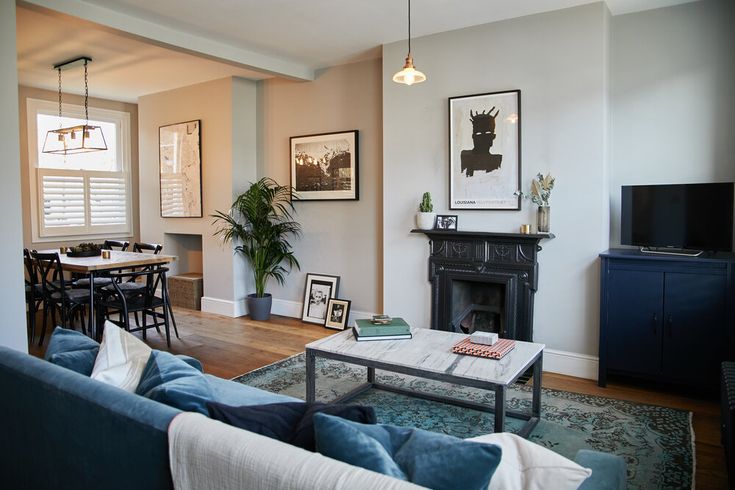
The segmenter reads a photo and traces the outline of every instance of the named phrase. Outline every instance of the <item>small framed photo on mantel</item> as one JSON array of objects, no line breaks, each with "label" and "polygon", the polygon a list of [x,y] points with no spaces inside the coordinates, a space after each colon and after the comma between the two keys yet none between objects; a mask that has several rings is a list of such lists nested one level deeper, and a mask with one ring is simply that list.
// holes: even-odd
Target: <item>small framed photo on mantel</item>
[{"label": "small framed photo on mantel", "polygon": [[359,178],[358,130],[290,137],[290,155],[292,200],[297,201],[350,200],[359,200]]},{"label": "small framed photo on mantel", "polygon": [[348,324],[351,302],[352,301],[340,299],[330,298],[327,305],[327,311],[324,325],[325,327],[339,330],[344,330]]},{"label": "small framed photo on mantel", "polygon": [[451,210],[520,210],[520,197],[514,194],[520,188],[521,166],[521,119],[520,90],[505,91],[449,98],[449,193]]},{"label": "small framed photo on mantel", "polygon": [[443,230],[450,231],[448,230],[456,231],[458,228],[458,215],[437,215],[435,225],[435,230]]}]

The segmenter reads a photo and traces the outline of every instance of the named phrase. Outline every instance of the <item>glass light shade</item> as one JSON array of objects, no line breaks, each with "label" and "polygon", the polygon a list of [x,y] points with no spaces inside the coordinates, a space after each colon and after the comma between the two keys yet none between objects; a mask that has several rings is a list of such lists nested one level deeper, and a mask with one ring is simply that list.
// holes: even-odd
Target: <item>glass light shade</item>
[{"label": "glass light shade", "polygon": [[107,150],[106,142],[100,126],[81,125],[48,131],[44,143],[42,152],[56,154],[72,154],[96,151],[102,151]]},{"label": "glass light shade", "polygon": [[393,82],[409,85],[422,82],[426,80],[425,74],[415,69],[411,55],[409,54],[402,70],[396,73],[393,77]]}]

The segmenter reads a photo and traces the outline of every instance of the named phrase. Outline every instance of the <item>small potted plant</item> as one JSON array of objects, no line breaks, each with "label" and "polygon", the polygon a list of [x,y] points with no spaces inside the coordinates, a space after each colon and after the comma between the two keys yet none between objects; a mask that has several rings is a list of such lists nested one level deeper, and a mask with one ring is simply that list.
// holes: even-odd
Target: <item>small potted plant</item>
[{"label": "small potted plant", "polygon": [[283,286],[285,277],[293,267],[301,269],[289,242],[289,236],[299,236],[302,228],[292,217],[293,206],[291,200],[291,191],[289,187],[280,185],[271,178],[264,178],[251,184],[250,188],[236,199],[228,213],[216,211],[214,223],[221,223],[222,227],[215,232],[227,242],[236,242],[234,251],[248,259],[252,268],[256,292],[247,296],[246,301],[251,318],[255,320],[269,320],[273,296],[264,292],[268,281],[274,279]]},{"label": "small potted plant", "polygon": [[540,233],[548,233],[550,230],[550,204],[549,204],[551,192],[554,187],[555,178],[548,174],[545,176],[539,172],[534,180],[532,180],[530,193],[526,194],[521,191],[516,192],[517,195],[530,200],[534,204],[538,205],[537,216],[537,231]]},{"label": "small potted plant", "polygon": [[433,205],[431,199],[431,194],[428,192],[424,192],[422,199],[419,205],[419,211],[416,215],[416,225],[418,229],[425,230],[433,229],[436,218],[436,213],[433,212]]}]

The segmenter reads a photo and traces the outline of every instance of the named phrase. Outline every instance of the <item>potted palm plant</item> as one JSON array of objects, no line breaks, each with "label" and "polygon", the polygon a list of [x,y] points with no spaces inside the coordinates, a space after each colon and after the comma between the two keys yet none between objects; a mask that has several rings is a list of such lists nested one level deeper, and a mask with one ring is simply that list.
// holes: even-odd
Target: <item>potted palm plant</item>
[{"label": "potted palm plant", "polygon": [[217,210],[212,216],[221,227],[214,234],[223,237],[225,242],[232,242],[236,244],[234,251],[245,257],[252,267],[256,292],[247,296],[246,300],[250,317],[256,320],[269,320],[273,296],[264,292],[268,281],[274,279],[283,286],[285,277],[293,267],[300,269],[300,265],[293,252],[289,240],[291,236],[300,236],[301,230],[299,223],[293,220],[292,214],[294,210],[291,200],[291,191],[289,187],[280,185],[272,179],[266,177],[252,184],[246,192],[237,197],[227,214]]}]

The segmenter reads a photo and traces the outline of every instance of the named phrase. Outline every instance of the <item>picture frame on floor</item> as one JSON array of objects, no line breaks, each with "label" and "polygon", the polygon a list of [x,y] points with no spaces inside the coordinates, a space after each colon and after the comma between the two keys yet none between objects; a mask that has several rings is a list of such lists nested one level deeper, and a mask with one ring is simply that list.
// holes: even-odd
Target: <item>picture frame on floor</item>
[{"label": "picture frame on floor", "polygon": [[324,327],[340,330],[344,330],[348,326],[351,301],[342,299],[331,298],[328,300]]},{"label": "picture frame on floor", "polygon": [[340,277],[331,275],[308,273],[306,275],[304,294],[302,316],[302,321],[324,325],[327,318],[327,304],[329,299],[336,298],[338,292]]},{"label": "picture frame on floor", "polygon": [[506,91],[453,97],[448,99],[449,109],[449,209],[480,210],[521,210],[521,198],[515,194],[520,188],[521,168],[521,90]]},{"label": "picture frame on floor", "polygon": [[359,200],[359,130],[347,131],[290,137],[290,171],[293,201],[355,200]]}]

